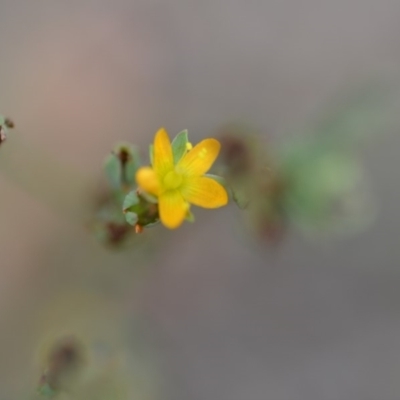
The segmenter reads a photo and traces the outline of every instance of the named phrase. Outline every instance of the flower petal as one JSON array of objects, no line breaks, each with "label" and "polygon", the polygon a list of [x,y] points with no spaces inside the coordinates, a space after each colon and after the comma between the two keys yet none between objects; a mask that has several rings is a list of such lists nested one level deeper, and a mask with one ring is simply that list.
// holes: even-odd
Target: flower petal
[{"label": "flower petal", "polygon": [[157,174],[162,176],[173,168],[173,154],[170,140],[168,135],[165,129],[161,127],[157,132],[155,136],[154,143],[153,165],[155,170]]},{"label": "flower petal", "polygon": [[199,143],[191,150],[184,156],[178,164],[178,168],[183,172],[185,172],[189,175],[199,176],[205,174],[209,170],[216,159],[219,153],[221,147],[219,142],[215,139],[205,139]]},{"label": "flower petal", "polygon": [[185,218],[189,207],[188,203],[184,199],[179,191],[175,190],[171,191],[168,191],[162,194],[159,198],[159,210],[161,222],[169,229],[174,229],[181,225]]},{"label": "flower petal", "polygon": [[157,175],[153,169],[149,167],[141,167],[136,174],[136,181],[139,187],[145,191],[156,196],[160,195],[159,194],[160,190],[159,180]]},{"label": "flower petal", "polygon": [[209,208],[217,208],[226,205],[228,201],[228,196],[226,190],[223,186],[213,179],[208,177],[192,177],[182,189],[182,193],[186,201],[200,207]]}]

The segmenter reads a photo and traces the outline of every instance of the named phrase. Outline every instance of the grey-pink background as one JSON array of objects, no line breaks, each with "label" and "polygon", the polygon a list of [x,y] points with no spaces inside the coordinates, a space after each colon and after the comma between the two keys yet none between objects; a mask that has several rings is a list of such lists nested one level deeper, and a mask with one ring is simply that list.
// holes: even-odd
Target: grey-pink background
[{"label": "grey-pink background", "polygon": [[[285,140],[284,133],[300,131],[325,107],[325,102],[356,84],[375,78],[396,75],[400,64],[400,2],[396,0],[246,0],[184,0],[0,1],[0,112],[12,116],[16,122],[15,140],[56,155],[60,161],[96,177],[104,157],[118,140],[128,140],[146,147],[159,127],[164,126],[172,133],[187,127],[194,141],[213,134],[218,127],[229,121],[247,121],[265,133],[273,146]],[[138,291],[132,295],[127,282],[115,289],[134,313],[140,314],[154,351],[161,359],[161,374],[167,383],[161,398],[179,400],[393,400],[400,398],[400,228],[398,162],[400,140],[397,131],[378,138],[363,152],[379,207],[377,220],[367,231],[354,237],[312,243],[295,232],[278,249],[262,251],[239,230],[239,212],[232,207],[219,212],[196,212],[199,221],[170,234]],[[0,169],[0,255],[0,399],[14,399],[29,371],[37,335],[32,333],[36,318],[64,286],[73,287],[76,279],[82,287],[97,276],[95,260],[102,265],[98,286],[108,294],[110,271],[132,277],[127,270],[133,259],[100,249],[82,228],[46,206],[2,173]],[[12,136],[1,152],[19,150]],[[55,190],[69,182],[52,181],[47,184]],[[43,180],[42,176],[31,176],[32,182]],[[26,165],[21,157],[20,169]]]}]

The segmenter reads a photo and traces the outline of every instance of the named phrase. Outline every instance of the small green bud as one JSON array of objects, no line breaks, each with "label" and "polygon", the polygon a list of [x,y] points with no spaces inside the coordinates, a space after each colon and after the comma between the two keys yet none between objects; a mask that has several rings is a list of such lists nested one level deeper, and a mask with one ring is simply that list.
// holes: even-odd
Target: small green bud
[{"label": "small green bud", "polygon": [[137,225],[141,227],[148,227],[153,225],[159,222],[158,204],[151,201],[146,196],[141,193],[137,191],[131,191],[125,198],[123,205],[123,211],[125,215],[126,219],[128,223],[135,226]]},{"label": "small green bud", "polygon": [[116,145],[112,153],[106,157],[104,164],[104,169],[109,182],[113,189],[123,189],[134,185],[136,172],[140,165],[140,160],[139,153],[136,147],[127,143],[121,143]]}]

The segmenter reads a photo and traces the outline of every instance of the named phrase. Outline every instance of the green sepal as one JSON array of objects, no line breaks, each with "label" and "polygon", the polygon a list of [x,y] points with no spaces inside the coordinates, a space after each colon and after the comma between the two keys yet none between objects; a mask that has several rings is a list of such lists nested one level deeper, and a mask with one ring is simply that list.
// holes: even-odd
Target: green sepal
[{"label": "green sepal", "polygon": [[195,222],[195,217],[193,213],[192,214],[191,210],[188,210],[188,211],[185,217],[185,220],[191,223]]},{"label": "green sepal", "polygon": [[204,176],[212,179],[216,181],[220,184],[228,191],[229,191],[228,185],[226,181],[223,177],[217,175],[211,174],[205,174]]},{"label": "green sepal", "polygon": [[247,208],[250,202],[250,201],[247,194],[246,196],[246,191],[243,189],[241,190],[237,188],[237,189],[230,188],[229,192],[232,199],[239,209],[243,210]]},{"label": "green sepal", "polygon": [[158,202],[158,198],[153,195],[149,193],[145,192],[140,192],[140,196],[148,202],[153,204],[157,204]]},{"label": "green sepal", "polygon": [[130,191],[126,196],[123,202],[123,211],[125,212],[129,211],[130,208],[139,204],[140,201],[136,191]]},{"label": "green sepal", "polygon": [[131,225],[136,225],[138,221],[138,217],[136,213],[132,212],[126,212],[125,215],[126,221]]},{"label": "green sepal", "polygon": [[150,228],[156,226],[160,224],[160,220],[158,219],[153,222],[149,222],[144,225],[146,228]]},{"label": "green sepal", "polygon": [[141,193],[139,194],[135,191],[131,191],[125,198],[123,205],[123,211],[125,215],[127,222],[133,225],[138,224],[144,227],[151,226],[159,221],[158,208],[155,202],[147,200],[149,195]]},{"label": "green sepal", "polygon": [[177,164],[187,151],[188,137],[188,130],[184,130],[182,131],[176,135],[172,142],[172,149],[174,161],[175,164]]},{"label": "green sepal", "polygon": [[134,185],[136,182],[136,173],[139,168],[140,164],[139,155],[136,149],[134,150],[136,151],[132,153],[132,159],[126,163],[125,170],[125,183],[130,185]]},{"label": "green sepal", "polygon": [[118,158],[115,154],[112,153],[107,156],[104,162],[104,167],[103,167],[107,178],[110,185],[113,189],[119,189],[121,184],[122,167],[120,162]]}]

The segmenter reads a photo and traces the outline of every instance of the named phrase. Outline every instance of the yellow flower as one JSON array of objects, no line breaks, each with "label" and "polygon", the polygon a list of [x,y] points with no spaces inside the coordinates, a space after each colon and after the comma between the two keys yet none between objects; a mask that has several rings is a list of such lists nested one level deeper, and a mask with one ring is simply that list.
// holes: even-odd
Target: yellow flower
[{"label": "yellow flower", "polygon": [[166,131],[162,128],[155,134],[152,167],[142,167],[137,171],[136,178],[139,187],[158,198],[160,218],[162,223],[167,227],[171,229],[177,228],[184,220],[189,211],[190,204],[206,208],[216,208],[226,205],[228,201],[228,196],[224,187],[215,180],[204,175],[211,167],[217,157],[220,150],[220,143],[214,139],[205,139],[190,150],[190,146],[187,147],[188,151],[183,155],[181,159],[174,162],[173,153],[170,140]]}]

